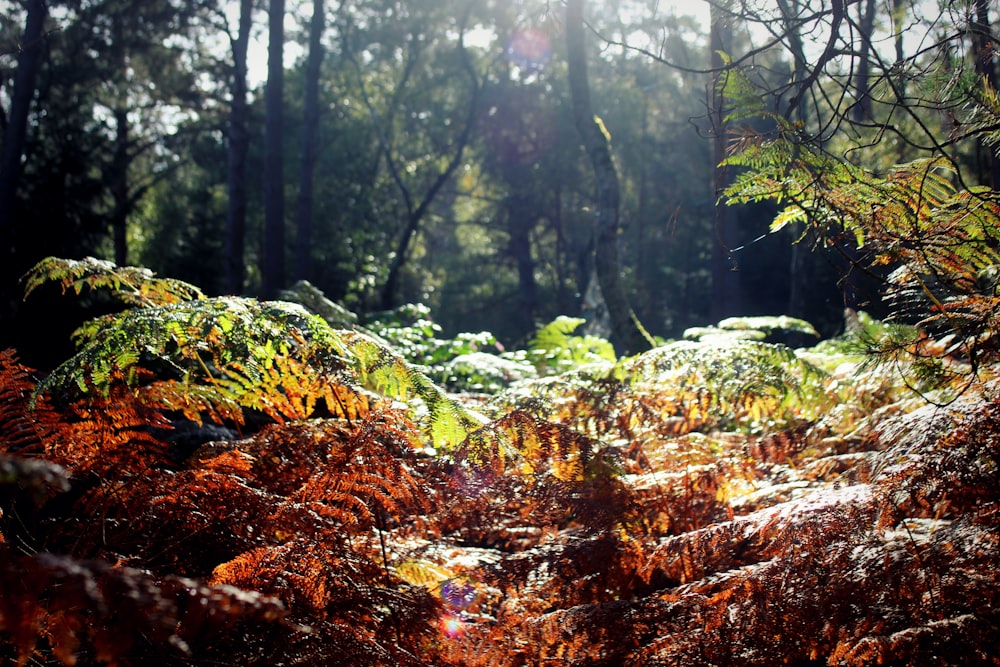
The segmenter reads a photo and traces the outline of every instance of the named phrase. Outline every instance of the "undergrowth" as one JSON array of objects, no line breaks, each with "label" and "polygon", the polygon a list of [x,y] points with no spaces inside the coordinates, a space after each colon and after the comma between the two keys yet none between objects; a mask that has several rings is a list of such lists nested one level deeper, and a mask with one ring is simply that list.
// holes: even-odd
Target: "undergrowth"
[{"label": "undergrowth", "polygon": [[775,318],[731,320],[631,358],[611,359],[601,341],[574,334],[580,323],[564,318],[541,330],[530,350],[504,353],[479,333],[443,345],[433,326],[325,320],[299,304],[206,297],[191,286],[101,262],[51,259],[28,275],[28,291],[53,280],[69,291],[106,290],[122,299],[123,311],[82,325],[77,354],[41,379],[9,349],[0,356],[0,656],[18,665],[544,665],[948,665],[999,664],[1000,403],[983,355],[973,384],[923,376],[923,399],[901,375],[868,363],[863,348],[892,331],[864,315],[842,338],[793,348],[791,340],[812,335],[804,322]]}]

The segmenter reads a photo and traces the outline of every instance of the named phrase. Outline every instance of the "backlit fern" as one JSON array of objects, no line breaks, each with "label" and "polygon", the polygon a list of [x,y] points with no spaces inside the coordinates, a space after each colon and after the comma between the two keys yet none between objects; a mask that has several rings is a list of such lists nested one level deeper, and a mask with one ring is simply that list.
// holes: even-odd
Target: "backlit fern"
[{"label": "backlit fern", "polygon": [[[919,410],[895,375],[862,366],[857,336],[879,338],[890,329],[860,315],[844,338],[803,350],[768,341],[774,327],[809,336],[806,324],[769,317],[722,323],[638,356],[521,382],[493,400],[476,397],[488,419],[471,412],[383,341],[362,332],[334,329],[289,304],[206,299],[134,308],[88,325],[80,352],[41,393],[12,353],[0,356],[0,446],[34,459],[0,457],[0,658],[49,664],[310,664],[519,667],[550,662],[581,665],[802,664],[998,664],[997,409],[989,395],[970,392],[947,411]],[[181,445],[170,436],[185,416],[239,427],[200,424],[200,441]],[[144,352],[118,361],[113,346],[129,344]],[[141,320],[155,311],[165,317],[163,325]]]},{"label": "backlit fern", "polygon": [[[393,399],[406,400],[432,442],[441,447],[453,446],[484,421],[443,391],[420,370],[384,344],[361,332],[333,329],[325,320],[292,303],[231,297],[203,298],[195,290],[185,291],[182,283],[168,282],[163,290],[148,271],[114,267],[104,262],[48,259],[36,266],[29,275],[29,291],[49,280],[67,281],[78,290],[85,286],[124,289],[133,308],[86,322],[73,334],[80,351],[53,371],[39,386],[38,391],[68,401],[84,396],[107,396],[116,382],[139,389],[137,396],[153,408],[178,411],[191,419],[242,422],[244,409],[260,411],[276,420],[309,418],[322,400],[328,414],[348,418],[363,417],[369,411],[369,398],[362,393],[365,386]],[[162,290],[172,298],[140,298],[134,295],[161,295]]]},{"label": "backlit fern", "polygon": [[[995,357],[998,349],[990,334],[1000,326],[996,313],[1000,303],[996,280],[1000,258],[1000,195],[986,187],[957,188],[954,165],[944,157],[925,158],[894,167],[882,175],[833,157],[799,141],[794,127],[779,124],[775,137],[749,133],[743,136],[724,165],[743,168],[723,194],[728,204],[770,200],[782,206],[771,226],[773,232],[793,223],[804,224],[821,243],[832,245],[854,244],[874,272],[885,275],[884,292],[895,319],[916,325],[908,338],[872,341],[871,352],[891,359],[909,355],[926,360],[915,368],[926,378],[936,374],[940,383],[958,376],[975,375],[984,361]],[[948,346],[918,346],[922,330],[938,338],[949,336]],[[943,361],[945,357],[969,364],[965,369]]]},{"label": "backlit fern", "polygon": [[34,266],[24,277],[25,293],[26,297],[44,284],[56,282],[63,291],[72,290],[78,295],[91,290],[105,291],[126,306],[146,307],[167,305],[204,298],[200,289],[188,283],[174,279],[157,277],[148,269],[141,267],[120,267],[111,262],[91,257],[76,260],[48,257]]}]

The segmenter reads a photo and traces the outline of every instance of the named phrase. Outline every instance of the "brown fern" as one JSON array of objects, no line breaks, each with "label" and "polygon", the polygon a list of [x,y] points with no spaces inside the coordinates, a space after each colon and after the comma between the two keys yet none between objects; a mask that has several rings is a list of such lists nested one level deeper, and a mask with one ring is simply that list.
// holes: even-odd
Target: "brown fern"
[{"label": "brown fern", "polygon": [[[211,645],[223,655],[226,647],[237,650],[247,623],[260,627],[281,623],[286,611],[276,600],[249,592],[220,586],[210,587],[191,580],[174,577],[158,579],[140,570],[113,567],[100,561],[78,561],[50,554],[18,555],[0,545],[0,625],[0,634],[8,643],[13,660],[22,665],[34,658],[53,658],[61,665],[88,664],[134,664],[170,658],[179,660]],[[230,638],[220,643],[220,636]]]}]

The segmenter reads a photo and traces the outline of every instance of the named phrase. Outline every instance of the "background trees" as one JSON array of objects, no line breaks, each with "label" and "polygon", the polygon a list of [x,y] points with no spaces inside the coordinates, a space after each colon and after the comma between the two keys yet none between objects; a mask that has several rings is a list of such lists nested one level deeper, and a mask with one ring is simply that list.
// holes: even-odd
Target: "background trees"
[{"label": "background trees", "polygon": [[[264,142],[265,7],[251,3],[82,1],[9,3],[1,9],[19,34],[4,32],[1,86],[5,152],[24,154],[14,204],[2,208],[10,231],[4,320],[16,322],[16,277],[43,256],[93,254],[133,262],[197,283],[209,292],[273,293],[293,278],[307,278],[335,299],[363,312],[419,301],[428,304],[446,331],[491,329],[506,343],[517,343],[558,314],[587,315],[592,332],[610,333],[595,283],[595,251],[618,251],[620,284],[639,318],[652,334],[668,338],[726,315],[786,312],[813,321],[825,334],[839,330],[843,306],[878,308],[878,289],[861,281],[836,282],[857,255],[850,243],[831,241],[809,253],[812,236],[793,246],[802,229],[768,234],[773,205],[731,208],[720,231],[712,172],[736,134],[769,132],[775,125],[740,108],[727,71],[744,67],[770,112],[798,122],[803,139],[833,154],[879,168],[931,153],[953,156],[965,181],[990,183],[990,153],[976,137],[988,128],[986,82],[995,68],[990,12],[983,2],[950,3],[943,11],[927,5],[831,2],[717,3],[671,8],[624,0],[587,6],[587,64],[592,106],[607,132],[620,187],[619,231],[599,241],[593,235],[598,187],[573,122],[563,17],[550,2],[497,3],[480,0],[337,3],[289,1],[286,12],[271,10],[275,49],[288,57],[271,76],[285,78],[284,93],[270,98],[271,130],[283,133],[282,147]],[[20,150],[14,137],[25,105],[15,78],[32,72],[20,63],[37,41],[43,47]],[[22,31],[41,6],[50,11],[39,41]]]}]

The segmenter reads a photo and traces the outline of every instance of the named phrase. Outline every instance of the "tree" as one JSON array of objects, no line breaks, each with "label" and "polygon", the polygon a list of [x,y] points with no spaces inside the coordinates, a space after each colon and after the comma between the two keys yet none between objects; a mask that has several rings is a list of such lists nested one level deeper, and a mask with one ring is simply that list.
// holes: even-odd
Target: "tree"
[{"label": "tree", "polygon": [[[985,89],[995,94],[998,89],[998,80],[996,68],[996,53],[998,42],[992,33],[989,12],[990,3],[986,0],[975,0],[974,9],[974,16],[971,22],[971,31],[973,35],[973,42],[975,71],[979,76]],[[983,180],[995,190],[1000,190],[1000,159],[997,155],[997,148],[993,146],[984,146],[986,166],[986,176]]]},{"label": "tree", "polygon": [[284,0],[269,0],[268,74],[265,95],[265,127],[264,190],[264,228],[262,252],[262,290],[265,295],[273,297],[284,287],[285,275],[284,168],[283,112],[284,64],[283,60],[285,4]]},{"label": "tree", "polygon": [[568,76],[572,99],[575,124],[594,170],[597,187],[597,223],[595,237],[595,269],[617,343],[628,354],[634,354],[651,346],[651,342],[632,310],[620,278],[618,256],[618,242],[620,195],[618,178],[609,147],[610,140],[606,129],[592,111],[586,61],[584,35],[583,0],[568,0],[566,12],[566,29]]},{"label": "tree", "polygon": [[28,0],[24,32],[18,54],[16,75],[10,108],[7,114],[0,152],[0,245],[7,253],[11,247],[11,229],[15,223],[16,198],[21,172],[21,164],[28,126],[29,113],[35,90],[36,78],[43,54],[43,30],[48,11],[48,0]]},{"label": "tree", "polygon": [[[378,157],[374,164],[376,173],[382,163],[402,204],[402,222],[389,255],[385,280],[379,295],[380,306],[386,310],[398,305],[400,283],[418,232],[443,189],[461,164],[475,125],[483,85],[465,46],[465,34],[473,3],[467,3],[454,26],[456,35],[449,35],[440,22],[432,32],[427,23],[436,16],[424,14],[421,7],[408,7],[398,11],[405,34],[395,51],[375,44],[369,55],[388,53],[392,84],[390,94],[374,95],[368,79],[379,70],[374,63],[363,67],[358,59],[358,42],[367,36],[354,26],[344,32],[344,52],[355,68],[361,97],[376,134]],[[457,70],[467,82],[467,91],[435,98],[441,105],[429,111],[432,92],[456,76]],[[434,9],[454,22],[445,5]]]},{"label": "tree", "polygon": [[225,278],[226,291],[231,294],[242,293],[245,277],[245,243],[247,208],[246,162],[249,145],[247,89],[247,57],[252,20],[253,0],[240,0],[237,35],[229,35],[233,59],[231,87],[231,104],[228,135],[227,180],[228,195],[226,225],[225,254],[226,273]]},{"label": "tree", "polygon": [[730,2],[720,6],[713,3],[711,7],[711,32],[710,41],[712,72],[710,88],[712,129],[715,197],[717,201],[715,208],[715,229],[712,257],[712,321],[719,321],[724,318],[740,314],[741,308],[739,273],[732,257],[733,250],[739,245],[735,218],[719,198],[728,185],[729,171],[723,163],[725,159],[729,132],[724,91],[727,77],[726,62],[732,46]]},{"label": "tree", "polygon": [[299,187],[296,216],[296,245],[294,275],[296,279],[307,279],[311,277],[310,266],[312,243],[313,204],[315,185],[314,181],[318,149],[318,130],[320,117],[319,102],[319,84],[324,52],[321,39],[325,28],[324,0],[314,0],[309,30],[308,60],[306,64],[304,105],[300,162]]}]

